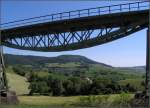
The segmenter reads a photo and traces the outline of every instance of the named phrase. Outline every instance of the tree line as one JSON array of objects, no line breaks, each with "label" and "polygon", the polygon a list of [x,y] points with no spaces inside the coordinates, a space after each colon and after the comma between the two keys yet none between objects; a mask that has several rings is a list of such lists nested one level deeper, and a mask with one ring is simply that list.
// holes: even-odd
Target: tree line
[{"label": "tree line", "polygon": [[32,72],[28,78],[29,83],[30,81],[30,85],[29,87],[30,91],[29,95],[36,95],[34,94],[45,95],[62,96],[67,96],[84,95],[92,95],[109,94],[114,94],[124,92],[135,92],[136,90],[137,89],[129,84],[129,83],[123,86],[124,85],[120,85],[116,82],[114,82],[111,80],[106,78],[102,78],[98,77],[90,79],[85,77],[68,77],[64,79],[59,79],[61,78],[56,77],[53,75],[52,74],[44,77],[38,76],[36,73]]}]

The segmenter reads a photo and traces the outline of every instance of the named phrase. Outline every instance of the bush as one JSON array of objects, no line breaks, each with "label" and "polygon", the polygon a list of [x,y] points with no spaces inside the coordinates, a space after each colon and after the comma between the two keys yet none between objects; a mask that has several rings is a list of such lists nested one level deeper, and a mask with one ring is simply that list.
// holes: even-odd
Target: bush
[{"label": "bush", "polygon": [[24,70],[22,66],[14,66],[13,69],[14,72],[22,76],[25,76],[26,72],[26,70]]},{"label": "bush", "polygon": [[30,83],[29,90],[30,88],[30,92],[29,95],[34,95],[32,94],[39,93],[41,95],[48,95],[49,93],[49,88],[46,83],[47,82],[39,81],[41,82],[36,83],[38,82],[34,82]]},{"label": "bush", "polygon": [[112,105],[115,106],[122,106],[127,107],[125,106],[130,106],[130,102],[132,98],[130,94],[126,93],[122,93],[120,94],[113,99]]},{"label": "bush", "polygon": [[109,95],[105,96],[90,96],[80,97],[79,100],[78,104],[82,106],[104,106],[105,104],[105,107],[108,101]]}]

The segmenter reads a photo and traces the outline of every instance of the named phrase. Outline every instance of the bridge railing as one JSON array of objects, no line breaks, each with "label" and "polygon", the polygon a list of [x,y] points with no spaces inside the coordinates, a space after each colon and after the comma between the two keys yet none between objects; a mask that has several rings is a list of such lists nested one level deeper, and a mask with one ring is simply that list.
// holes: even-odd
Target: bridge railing
[{"label": "bridge railing", "polygon": [[100,15],[116,13],[122,12],[126,12],[142,10],[150,9],[150,1],[148,0],[144,1],[136,2],[131,3],[115,5],[100,7],[86,9],[71,11],[67,12],[59,13],[48,15],[47,15],[36,17],[20,20],[9,22],[1,24],[0,25],[2,29],[6,29],[11,28],[22,26],[35,24],[40,23],[50,22],[55,21],[71,19],[85,17]]}]

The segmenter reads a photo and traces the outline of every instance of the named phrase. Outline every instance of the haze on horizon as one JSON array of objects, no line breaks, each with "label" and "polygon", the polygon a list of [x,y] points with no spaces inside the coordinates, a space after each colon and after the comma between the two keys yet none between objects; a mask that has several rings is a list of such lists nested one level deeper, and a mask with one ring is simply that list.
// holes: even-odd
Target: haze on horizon
[{"label": "haze on horizon", "polygon": [[[4,52],[6,53],[20,55],[30,55],[43,56],[52,57],[60,55],[81,55],[98,62],[104,63],[110,65],[117,67],[124,67],[141,66],[145,65],[146,61],[146,30],[142,30],[129,36],[109,43],[89,48],[78,50],[73,51],[55,52],[42,52],[26,51],[20,50],[4,47]],[[40,2],[34,1],[3,1],[1,5],[2,7],[1,15],[2,23],[5,22],[9,22],[9,21],[21,19],[48,14],[56,13],[58,12],[69,11],[73,10],[80,9],[95,7],[105,6],[113,4],[118,4],[122,3],[131,2],[132,1],[106,1],[108,2],[100,1],[75,1],[77,2],[69,1],[57,1],[59,2],[51,1],[38,1]]]}]

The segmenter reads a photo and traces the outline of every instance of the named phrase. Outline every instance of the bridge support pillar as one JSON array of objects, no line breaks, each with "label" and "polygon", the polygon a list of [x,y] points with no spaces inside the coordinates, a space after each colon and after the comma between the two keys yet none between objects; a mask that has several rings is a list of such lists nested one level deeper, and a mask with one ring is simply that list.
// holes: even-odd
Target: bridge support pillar
[{"label": "bridge support pillar", "polygon": [[146,95],[148,99],[148,104],[149,108],[150,108],[150,31],[148,26],[147,35],[147,46],[146,50],[147,48],[146,59]]},{"label": "bridge support pillar", "polygon": [[148,98],[148,104],[149,108],[150,108],[150,31],[148,26],[147,35],[147,49],[146,62],[146,94]]},{"label": "bridge support pillar", "polygon": [[0,43],[0,104],[17,104],[19,102],[16,94],[14,91],[9,91],[8,88],[6,76],[5,68],[3,56],[3,46],[1,45],[1,41]]},{"label": "bridge support pillar", "polygon": [[3,46],[1,45],[1,41],[0,43],[0,103],[2,103],[2,102],[6,96],[7,90],[6,78],[4,65],[3,56]]}]

